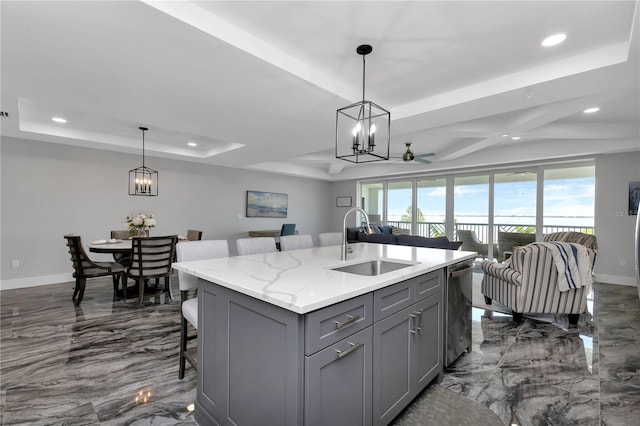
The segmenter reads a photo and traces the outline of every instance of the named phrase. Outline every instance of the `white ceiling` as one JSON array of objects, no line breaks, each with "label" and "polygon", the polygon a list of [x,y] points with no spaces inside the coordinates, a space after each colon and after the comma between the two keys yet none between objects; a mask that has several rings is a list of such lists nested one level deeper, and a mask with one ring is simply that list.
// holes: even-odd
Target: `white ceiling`
[{"label": "white ceiling", "polygon": [[[139,126],[150,127],[145,137],[147,157],[160,157],[330,180],[338,180],[589,155],[640,150],[640,82],[638,20],[640,6],[634,1],[543,1],[303,2],[141,1],[24,2],[1,1],[1,110],[10,114],[0,119],[1,135],[139,154],[142,146]],[[354,164],[335,159],[335,110],[362,99],[362,57],[354,52],[358,44],[371,44],[374,52],[367,57],[366,98],[391,111],[391,155],[400,157],[409,141],[415,154],[434,152],[430,165],[397,162]],[[548,49],[540,46],[542,39],[559,31],[568,34],[565,43]],[[589,116],[581,112],[590,105],[602,108]],[[64,125],[50,121],[54,115],[68,119]],[[191,140],[198,143],[196,149],[186,146]]]}]

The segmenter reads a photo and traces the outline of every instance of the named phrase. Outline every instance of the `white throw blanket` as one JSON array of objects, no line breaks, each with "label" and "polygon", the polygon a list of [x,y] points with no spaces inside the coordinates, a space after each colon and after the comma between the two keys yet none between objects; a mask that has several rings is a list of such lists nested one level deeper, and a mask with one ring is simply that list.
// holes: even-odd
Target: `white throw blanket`
[{"label": "white throw blanket", "polygon": [[537,243],[550,249],[555,263],[558,270],[558,287],[560,291],[566,291],[581,287],[587,287],[587,292],[593,282],[593,278],[591,268],[591,261],[586,247],[579,244],[560,242],[547,242],[543,243]]}]

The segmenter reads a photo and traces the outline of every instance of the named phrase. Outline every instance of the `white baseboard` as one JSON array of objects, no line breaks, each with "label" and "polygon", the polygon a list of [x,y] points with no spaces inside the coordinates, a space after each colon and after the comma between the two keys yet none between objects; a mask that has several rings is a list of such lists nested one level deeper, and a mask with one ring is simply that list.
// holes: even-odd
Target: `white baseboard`
[{"label": "white baseboard", "polygon": [[0,281],[0,289],[3,290],[19,289],[44,285],[68,282],[73,282],[74,280],[72,273],[66,273],[64,274],[50,275],[7,280]]},{"label": "white baseboard", "polygon": [[623,276],[619,276],[607,274],[595,274],[595,282],[614,284],[628,286],[633,286],[633,287],[637,286],[636,279],[633,277]]}]

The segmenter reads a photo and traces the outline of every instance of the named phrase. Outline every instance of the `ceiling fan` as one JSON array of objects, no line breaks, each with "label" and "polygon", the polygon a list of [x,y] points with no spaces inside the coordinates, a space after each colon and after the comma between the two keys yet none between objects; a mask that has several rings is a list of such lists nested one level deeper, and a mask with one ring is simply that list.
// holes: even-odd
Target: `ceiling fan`
[{"label": "ceiling fan", "polygon": [[400,157],[393,157],[396,158],[401,158],[403,162],[415,162],[425,164],[431,164],[431,161],[427,160],[426,157],[430,157],[436,155],[433,153],[415,154],[411,151],[410,147],[413,143],[407,142],[405,144],[407,148],[406,152]]}]

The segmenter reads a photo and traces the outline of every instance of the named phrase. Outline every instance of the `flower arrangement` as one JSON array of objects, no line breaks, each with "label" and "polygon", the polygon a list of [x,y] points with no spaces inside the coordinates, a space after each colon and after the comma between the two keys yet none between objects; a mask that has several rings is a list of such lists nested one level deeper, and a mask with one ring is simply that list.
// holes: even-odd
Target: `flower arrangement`
[{"label": "flower arrangement", "polygon": [[126,216],[126,224],[129,228],[130,235],[143,236],[148,236],[148,229],[156,226],[156,221],[153,215],[148,215],[141,213],[134,216]]}]

